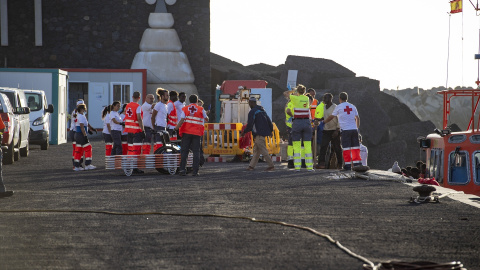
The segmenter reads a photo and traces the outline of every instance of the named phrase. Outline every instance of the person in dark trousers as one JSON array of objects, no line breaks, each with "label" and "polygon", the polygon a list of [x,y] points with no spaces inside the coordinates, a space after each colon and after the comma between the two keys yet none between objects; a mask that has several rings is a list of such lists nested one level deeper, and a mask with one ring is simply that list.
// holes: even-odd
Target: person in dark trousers
[{"label": "person in dark trousers", "polygon": [[[0,198],[13,196],[12,195],[14,194],[14,191],[8,190],[7,191],[3,181],[2,167],[3,151],[0,150]],[[2,135],[0,135],[0,140],[3,139],[3,133],[5,128],[5,125],[2,119],[0,117],[0,132]]]},{"label": "person in dark trousers", "polygon": [[[342,151],[340,139],[340,126],[337,118],[333,118],[330,122],[326,123],[323,128],[321,145],[320,152],[318,158],[318,162],[317,169],[326,169],[326,156],[327,149],[331,141],[332,147],[332,151],[334,151],[336,155],[337,161],[338,166],[342,166],[343,161],[342,156]],[[326,93],[323,98],[323,103],[325,104],[324,111],[324,117],[327,118],[332,114],[335,109],[337,105],[332,102],[333,95],[330,93]],[[317,118],[315,124],[318,125],[318,121]]]},{"label": "person in dark trousers", "polygon": [[178,130],[181,137],[181,161],[179,171],[181,176],[186,176],[186,168],[188,155],[190,149],[193,153],[193,172],[192,176],[199,176],[200,154],[201,140],[204,134],[204,124],[206,119],[208,122],[208,117],[203,108],[197,105],[198,97],[197,95],[190,95],[189,98],[190,104],[182,109],[180,116],[180,120],[175,128],[176,132]]},{"label": "person in dark trousers", "polygon": [[241,132],[241,136],[251,131],[254,139],[253,157],[252,158],[248,168],[246,169],[250,171],[253,171],[259,160],[260,155],[263,155],[268,165],[266,171],[274,171],[274,165],[266,147],[265,137],[272,135],[273,129],[273,125],[271,120],[267,114],[262,106],[257,105],[257,101],[255,97],[250,97],[249,101],[249,105],[251,109],[248,115],[247,127]]},{"label": "person in dark trousers", "polygon": [[360,118],[356,107],[352,104],[348,102],[348,95],[345,91],[339,94],[339,100],[340,104],[336,106],[331,115],[325,119],[325,124],[331,122],[336,116],[340,125],[341,133],[341,142],[343,150],[344,170],[351,170],[354,166],[362,165],[361,161],[360,150],[359,136],[358,130],[360,126]]}]

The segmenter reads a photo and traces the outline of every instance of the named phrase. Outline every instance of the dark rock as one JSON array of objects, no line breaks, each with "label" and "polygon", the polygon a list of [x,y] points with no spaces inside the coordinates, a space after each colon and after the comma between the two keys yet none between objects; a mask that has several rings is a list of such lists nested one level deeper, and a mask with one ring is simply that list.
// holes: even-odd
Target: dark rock
[{"label": "dark rock", "polygon": [[391,125],[399,125],[407,123],[416,122],[421,121],[408,107],[408,106],[398,100],[397,98],[383,92],[379,91],[379,92],[375,93],[375,99],[379,105],[380,104],[391,120]]},{"label": "dark rock", "polygon": [[380,92],[379,87],[379,81],[365,77],[347,77],[343,78],[333,78],[328,80],[325,88],[330,90],[334,94],[338,94],[341,92],[347,92],[350,96],[354,92],[362,92],[360,93],[369,92],[373,92],[375,93]]},{"label": "dark rock", "polygon": [[332,78],[355,77],[355,73],[331,60],[319,58],[296,56],[289,55],[286,60],[284,70],[280,79],[281,83],[286,86],[287,82],[288,70],[298,70],[297,84],[303,84],[308,88],[321,89],[325,89],[327,81]]},{"label": "dark rock", "polygon": [[407,163],[406,159],[407,143],[404,141],[393,141],[395,142],[390,142],[374,147],[368,147],[368,163],[369,167],[377,169],[386,170],[392,167],[395,161],[398,161],[399,167],[405,167]]},{"label": "dark rock", "polygon": [[417,138],[421,136],[426,136],[431,133],[432,133],[435,127],[431,121],[423,121],[421,122],[416,122],[406,123],[401,125],[393,126],[389,127],[388,135],[389,141],[402,141],[406,143],[405,164],[400,164],[404,167],[409,166],[414,166],[418,160],[424,160],[423,156],[424,152],[420,150]]}]

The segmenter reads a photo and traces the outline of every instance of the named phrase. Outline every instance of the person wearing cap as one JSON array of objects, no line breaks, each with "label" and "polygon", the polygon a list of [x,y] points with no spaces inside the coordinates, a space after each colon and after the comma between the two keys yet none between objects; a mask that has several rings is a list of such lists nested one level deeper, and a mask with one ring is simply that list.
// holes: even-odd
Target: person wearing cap
[{"label": "person wearing cap", "polygon": [[301,160],[301,141],[303,140],[305,152],[305,163],[308,171],[314,171],[313,166],[313,159],[311,143],[312,135],[311,116],[309,106],[309,98],[305,94],[306,88],[302,85],[298,85],[296,89],[298,95],[290,95],[290,99],[293,104],[293,113],[291,109],[287,109],[287,114],[293,117],[292,130],[292,137],[294,152],[294,165],[296,171],[300,171],[302,163]]},{"label": "person wearing cap", "polygon": [[[76,145],[75,135],[76,129],[76,124],[77,118],[76,120],[77,110],[79,105],[84,105],[85,103],[83,99],[78,99],[76,104],[76,108],[72,111],[71,118],[71,122],[68,137],[72,142],[73,149],[72,152],[72,161],[73,169],[75,169],[75,165],[74,161],[75,157]],[[94,129],[89,123],[88,126],[88,130],[94,130]],[[82,165],[83,161],[83,156],[80,161],[80,166],[83,167]]]},{"label": "person wearing cap", "polygon": [[246,128],[241,132],[241,137],[251,131],[254,139],[253,156],[247,169],[248,171],[254,170],[259,160],[260,154],[264,157],[268,165],[265,171],[274,171],[274,165],[266,147],[265,137],[272,135],[273,129],[273,124],[271,120],[267,114],[262,106],[257,105],[257,99],[254,97],[249,97],[249,105],[251,109],[248,115],[248,120]]},{"label": "person wearing cap", "polygon": [[[132,102],[128,103],[125,109],[125,117],[124,121],[125,123],[125,127],[124,131],[128,133],[127,142],[128,140],[128,155],[140,155],[141,153],[144,137],[145,139],[145,132],[143,123],[142,118],[142,112],[141,107],[139,103],[141,97],[139,91],[135,91],[132,96]],[[137,168],[133,168],[133,173],[143,173],[143,171]]]},{"label": "person wearing cap", "polygon": [[[0,151],[0,198],[13,196],[12,195],[14,194],[14,191],[8,190],[7,191],[3,181],[2,164],[3,155],[3,151]],[[5,125],[3,121],[0,116],[0,140],[2,139],[4,130],[6,126]]]},{"label": "person wearing cap", "polygon": [[178,130],[181,137],[181,152],[180,175],[185,177],[186,173],[187,158],[189,154],[190,149],[193,153],[193,176],[199,176],[200,156],[201,140],[204,134],[204,124],[206,119],[208,122],[208,117],[205,112],[204,109],[197,104],[198,96],[194,94],[189,96],[190,104],[182,109],[179,121],[175,128],[176,132]]},{"label": "person wearing cap", "polygon": [[[85,104],[82,104],[77,107],[77,112],[75,116],[76,118],[76,130],[75,134],[76,148],[74,160],[75,167],[74,170],[75,171],[91,170],[96,169],[96,166],[92,165],[92,147],[88,139],[87,135],[88,125],[89,127],[88,121],[85,115],[86,109]],[[85,168],[80,166],[80,161],[85,153]]]}]

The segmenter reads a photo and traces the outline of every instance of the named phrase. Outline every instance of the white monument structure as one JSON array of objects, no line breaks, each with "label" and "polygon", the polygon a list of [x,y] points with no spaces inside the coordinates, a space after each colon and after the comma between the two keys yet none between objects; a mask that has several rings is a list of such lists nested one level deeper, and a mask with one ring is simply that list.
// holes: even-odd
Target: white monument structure
[{"label": "white monument structure", "polygon": [[193,94],[198,94],[197,87],[193,84],[195,79],[189,62],[186,54],[182,51],[182,46],[176,30],[172,28],[174,24],[174,19],[171,13],[167,13],[166,4],[171,5],[175,4],[177,0],[144,0],[149,4],[157,3],[156,8],[154,13],[150,13],[148,21],[150,28],[146,29],[142,37],[140,45],[140,51],[136,54],[131,67],[133,69],[147,69],[147,93],[155,94],[157,88],[162,88],[179,92],[184,92],[188,95]]}]

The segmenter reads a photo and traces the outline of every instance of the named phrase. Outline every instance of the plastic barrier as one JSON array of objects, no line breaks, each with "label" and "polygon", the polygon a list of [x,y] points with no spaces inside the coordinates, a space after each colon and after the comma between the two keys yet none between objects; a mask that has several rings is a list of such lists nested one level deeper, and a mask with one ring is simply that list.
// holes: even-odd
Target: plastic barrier
[{"label": "plastic barrier", "polygon": [[[267,150],[270,155],[276,155],[280,153],[280,136],[279,131],[275,123],[273,123],[273,136],[269,136],[265,138]],[[253,136],[252,139],[252,149],[254,144]]]},{"label": "plastic barrier", "polygon": [[[203,142],[203,150],[205,154],[214,155],[243,155],[245,151],[243,148],[245,146],[240,147],[240,135],[243,125],[242,123],[207,123],[205,126],[205,132]],[[274,129],[273,136],[266,137],[266,144],[269,154],[280,154],[280,138],[279,131],[274,122],[273,124]],[[251,148],[253,148],[253,139],[251,139]]]},{"label": "plastic barrier", "polygon": [[203,142],[203,150],[205,154],[214,155],[242,155],[245,151],[239,147],[240,130],[241,132],[243,125],[240,123],[205,123],[205,132]]},{"label": "plastic barrier", "polygon": [[[180,164],[181,155],[176,153],[177,154],[159,154],[137,155],[125,155],[105,156],[105,169],[119,169],[124,170],[125,175],[130,176],[134,168],[143,169],[157,169],[162,168],[168,171],[172,175],[176,173],[176,171]],[[193,156],[190,154],[187,159],[187,167],[191,167],[193,163]]]}]

